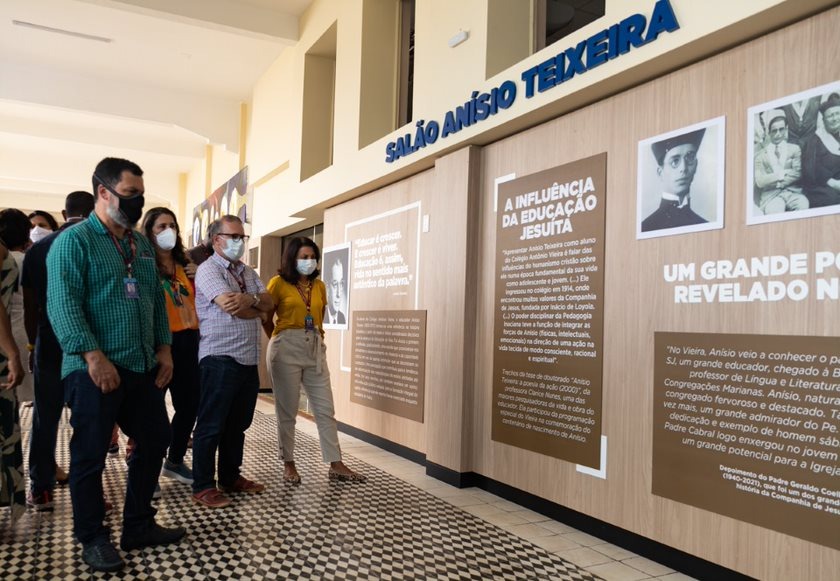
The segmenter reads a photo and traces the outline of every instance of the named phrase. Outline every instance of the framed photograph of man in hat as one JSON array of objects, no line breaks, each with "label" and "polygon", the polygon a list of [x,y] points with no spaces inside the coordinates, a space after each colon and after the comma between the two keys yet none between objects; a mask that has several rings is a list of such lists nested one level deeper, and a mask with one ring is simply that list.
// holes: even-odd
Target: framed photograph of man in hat
[{"label": "framed photograph of man in hat", "polygon": [[835,82],[752,107],[748,111],[747,142],[747,210],[746,223],[751,225],[840,213],[840,82]]},{"label": "framed photograph of man in hat", "polygon": [[637,239],[677,235],[723,228],[725,143],[725,117],[719,117],[640,141],[638,146],[637,225]]}]

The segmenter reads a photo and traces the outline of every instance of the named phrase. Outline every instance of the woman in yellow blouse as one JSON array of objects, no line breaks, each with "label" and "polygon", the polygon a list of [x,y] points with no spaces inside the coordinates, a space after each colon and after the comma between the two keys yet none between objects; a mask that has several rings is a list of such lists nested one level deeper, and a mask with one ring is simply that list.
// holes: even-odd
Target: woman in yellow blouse
[{"label": "woman in yellow blouse", "polygon": [[266,332],[271,334],[267,355],[267,362],[273,385],[281,456],[284,463],[284,480],[291,483],[300,483],[294,460],[295,426],[301,386],[306,391],[318,429],[323,460],[330,463],[329,478],[336,480],[362,481],[366,478],[347,467],[341,460],[330,380],[325,354],[322,323],[327,302],[325,285],[317,276],[320,251],[314,241],[308,238],[298,237],[291,240],[285,249],[279,274],[269,281],[267,289],[276,304],[274,322],[266,321],[265,326]]},{"label": "woman in yellow blouse", "polygon": [[200,393],[198,362],[199,330],[195,306],[195,293],[192,281],[196,268],[186,257],[176,217],[168,208],[156,207],[147,212],[143,221],[143,232],[153,244],[172,335],[173,376],[169,388],[175,413],[171,421],[172,432],[168,454],[163,465],[162,474],[185,484],[193,484],[192,471],[184,462],[188,441],[195,423]]}]

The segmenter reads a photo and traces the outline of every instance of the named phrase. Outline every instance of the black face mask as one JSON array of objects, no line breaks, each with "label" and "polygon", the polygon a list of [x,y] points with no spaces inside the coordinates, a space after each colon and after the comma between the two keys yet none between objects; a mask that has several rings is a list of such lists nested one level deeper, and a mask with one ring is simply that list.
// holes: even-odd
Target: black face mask
[{"label": "black face mask", "polygon": [[94,176],[101,184],[118,199],[119,203],[118,207],[121,214],[126,219],[127,223],[133,226],[140,220],[145,202],[144,195],[140,195],[129,198],[127,198],[119,194],[109,185],[96,175]]},{"label": "black face mask", "polygon": [[145,202],[143,194],[142,195],[131,198],[118,197],[119,201],[119,211],[126,219],[129,224],[134,225],[140,220]]}]

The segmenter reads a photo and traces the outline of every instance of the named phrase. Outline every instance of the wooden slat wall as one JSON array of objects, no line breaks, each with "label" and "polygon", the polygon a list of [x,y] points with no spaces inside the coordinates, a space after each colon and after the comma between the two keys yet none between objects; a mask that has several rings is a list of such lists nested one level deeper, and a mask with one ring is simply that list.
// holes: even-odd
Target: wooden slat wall
[{"label": "wooden slat wall", "polygon": [[[840,7],[481,149],[469,147],[439,159],[434,168],[325,212],[324,246],[344,242],[344,224],[419,200],[430,218],[431,232],[421,235],[420,308],[428,310],[426,373],[426,421],[420,424],[349,402],[350,375],[339,370],[337,332],[328,333],[328,353],[339,420],[426,454],[429,460],[459,472],[473,471],[727,567],[767,580],[835,580],[840,569],[840,552],[652,495],[651,488],[653,337],[655,331],[813,335],[837,335],[837,304],[829,301],[683,305],[674,305],[671,287],[662,280],[663,264],[840,248],[840,217],[833,216],[746,227],[745,180],[748,107],[840,79]],[[571,464],[490,440],[495,272],[494,179],[505,174],[526,175],[606,151],[608,155],[607,189],[603,433],[609,438],[606,481],[579,474]],[[726,116],[726,180],[725,229],[639,241],[635,239],[637,141],[719,116]]]},{"label": "wooden slat wall", "polygon": [[[746,227],[745,183],[747,108],[840,79],[840,8],[832,10],[528,131],[484,148],[477,360],[484,363],[476,370],[475,471],[487,476],[693,554],[762,579],[836,579],[840,568],[840,552],[651,495],[653,336],[655,331],[813,335],[838,334],[837,302],[808,300],[800,302],[674,305],[671,286],[662,280],[664,264],[824,250],[840,251],[840,216],[830,216]],[[609,441],[607,481],[580,475],[571,464],[490,441],[493,339],[495,223],[492,201],[494,178],[515,172],[519,177],[602,152],[608,151],[603,430]],[[726,181],[725,226],[723,230],[635,241],[637,141],[719,116],[726,116]]]}]

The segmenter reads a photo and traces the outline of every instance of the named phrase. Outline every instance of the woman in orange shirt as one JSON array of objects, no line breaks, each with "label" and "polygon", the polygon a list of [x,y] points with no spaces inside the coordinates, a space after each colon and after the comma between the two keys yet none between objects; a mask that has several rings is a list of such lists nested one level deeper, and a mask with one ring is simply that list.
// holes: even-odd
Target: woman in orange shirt
[{"label": "woman in orange shirt", "polygon": [[193,484],[192,471],[184,462],[188,441],[195,423],[200,391],[198,364],[198,350],[199,342],[198,321],[195,308],[195,293],[192,281],[196,268],[186,257],[176,217],[168,208],[158,207],[148,210],[143,221],[143,232],[153,244],[162,287],[164,292],[172,339],[173,376],[169,388],[175,413],[171,421],[172,434],[168,453],[161,474],[185,484]]},{"label": "woman in orange shirt", "polygon": [[323,462],[330,462],[329,479],[363,481],[365,477],[347,467],[342,461],[338,439],[329,371],[326,360],[322,325],[327,302],[325,285],[318,277],[317,263],[320,259],[320,251],[314,241],[308,238],[298,237],[291,240],[285,249],[279,273],[268,282],[267,289],[275,303],[275,322],[267,321],[264,326],[267,334],[271,335],[267,353],[267,362],[272,381],[278,425],[278,437],[284,469],[284,480],[295,484],[301,482],[294,461],[295,426],[301,386],[306,391],[319,433]]}]

